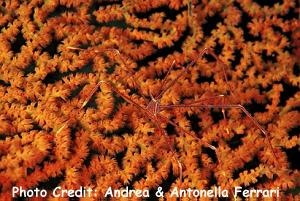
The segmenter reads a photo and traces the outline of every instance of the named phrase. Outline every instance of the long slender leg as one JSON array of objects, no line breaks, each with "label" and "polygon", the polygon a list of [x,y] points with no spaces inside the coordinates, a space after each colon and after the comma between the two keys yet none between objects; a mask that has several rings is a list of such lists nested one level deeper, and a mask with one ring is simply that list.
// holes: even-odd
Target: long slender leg
[{"label": "long slender leg", "polygon": [[[147,112],[147,110],[134,101],[130,99],[131,98],[121,92],[117,89],[111,84],[109,82],[103,81],[99,81],[96,85],[87,96],[84,101],[80,108],[81,109],[83,109],[90,100],[91,98],[95,93],[100,85],[104,83],[104,84],[108,85],[111,90],[115,92],[123,98],[128,102],[134,105],[138,108],[145,112]],[[57,130],[56,135],[62,131],[67,125],[69,122],[69,120],[68,120]]]},{"label": "long slender leg", "polygon": [[[162,91],[166,83],[168,77],[172,69],[174,68],[175,64],[175,60],[174,60],[171,65],[172,66],[168,69],[167,73],[162,81],[162,83],[160,87],[161,87],[161,89]],[[155,95],[155,99],[159,99],[160,91],[159,93],[156,97]]]},{"label": "long slender leg", "polygon": [[[111,90],[115,92],[123,98],[128,102],[134,105],[147,115],[152,121],[160,132],[160,133],[165,135],[167,138],[168,136],[165,132],[160,126],[157,119],[153,119],[152,115],[150,114],[149,114],[148,110],[141,106],[139,104],[132,100],[126,95],[121,92],[108,82],[104,81],[101,81],[97,83],[97,84],[89,94],[80,108],[82,109],[88,102],[93,95],[97,90],[99,86],[103,83],[110,87]],[[172,153],[174,158],[177,162],[180,170],[180,181],[182,181],[182,165],[180,161],[175,157],[175,153],[173,150],[173,149],[169,143],[168,144],[169,148]],[[67,123],[65,123],[59,130],[59,132],[65,127]]]},{"label": "long slender leg", "polygon": [[223,72],[223,76],[227,85],[228,85],[230,93],[233,95],[234,95],[233,89],[232,88],[229,84],[225,69],[225,67],[228,68],[228,66],[220,59],[219,58],[211,49],[207,48],[206,49],[206,54],[208,53],[212,55],[216,60],[217,62],[221,64],[222,72]]},{"label": "long slender leg", "polygon": [[[227,124],[227,120],[225,110],[223,107],[222,110],[223,118],[226,123],[226,129],[225,129],[228,136],[229,134],[229,128],[227,127],[228,125]],[[222,96],[222,105],[225,105],[225,96],[224,95],[220,95],[221,98]]]},{"label": "long slender leg", "polygon": [[[186,131],[182,128],[173,122],[162,116],[163,115],[158,114],[159,118],[160,118],[167,123],[171,124],[172,125],[177,128],[181,132],[187,134],[185,135],[190,135],[190,136],[198,138],[196,137],[198,136],[195,136],[190,133]],[[217,98],[221,98],[224,99],[224,96],[222,95],[215,95],[217,96],[213,96],[205,98],[200,99],[192,103],[193,104],[197,104],[202,103],[206,101],[213,100]],[[210,144],[206,143],[205,145],[215,151],[216,149],[216,147]],[[160,106],[159,110],[161,111],[165,109],[170,109],[166,107],[161,108]],[[229,133],[228,127],[226,131]],[[221,109],[224,110],[224,108]],[[224,117],[225,119],[225,116]]]},{"label": "long slender leg", "polygon": [[[193,104],[192,105],[196,104],[200,104],[206,101],[216,100],[214,99],[223,97],[223,95],[215,95],[213,96],[202,98],[201,98],[198,100],[194,101],[190,103],[186,103],[183,105],[189,105]],[[165,109],[169,109],[166,107],[165,106],[168,106],[166,105],[161,105],[164,106],[165,107],[161,107],[159,108],[160,110],[158,111],[161,111]]]},{"label": "long slender leg", "polygon": [[204,108],[208,108],[212,109],[213,108],[217,108],[222,109],[222,108],[226,109],[231,108],[237,108],[242,110],[251,120],[262,132],[262,133],[266,135],[267,133],[267,132],[256,120],[242,105],[238,104],[229,104],[225,105],[219,104],[197,104],[191,103],[193,104],[186,104],[168,105],[160,105],[160,108],[163,109],[181,108],[189,108],[193,107]]},{"label": "long slender leg", "polygon": [[91,91],[85,99],[83,103],[80,108],[81,109],[85,107],[85,106],[89,101],[96,91],[97,91],[98,87],[100,87],[101,84],[106,84],[111,90],[115,92],[123,98],[128,102],[135,105],[135,106],[140,108],[141,109],[145,110],[145,108],[141,107],[139,104],[134,101],[130,99],[130,97],[121,92],[117,89],[110,83],[106,81],[99,81],[96,85]]},{"label": "long slender leg", "polygon": [[[174,80],[170,82],[170,84],[165,87],[167,88],[164,88],[156,98],[156,99],[160,99],[166,91],[172,87],[177,81],[178,79],[186,73],[189,67],[193,66],[196,62],[196,60],[195,60],[191,62],[186,66],[188,67],[183,68],[183,70]],[[207,49],[208,48],[204,48],[200,53],[200,56],[198,56],[197,60],[203,56],[206,53]]]},{"label": "long slender leg", "polygon": [[[80,109],[83,109],[89,101],[93,95],[97,90],[101,83],[99,82],[91,91],[87,96],[84,101],[83,103],[80,107]],[[69,120],[67,120],[56,132],[55,134],[57,135],[58,134],[66,127],[69,122]]]},{"label": "long slender leg", "polygon": [[189,68],[195,64],[197,60],[201,58],[206,54],[210,54],[215,58],[218,63],[221,63],[222,70],[225,81],[229,88],[229,90],[232,95],[234,94],[232,89],[228,82],[228,80],[225,69],[225,66],[227,66],[223,61],[219,59],[215,53],[210,49],[208,48],[204,48],[199,54],[197,58],[191,62],[185,67],[183,67],[183,71],[172,81],[171,81],[169,85],[168,85],[161,91],[159,95],[154,98],[159,99],[160,99],[166,91],[170,89],[176,82],[177,80],[187,72],[188,68]]},{"label": "long slender leg", "polygon": [[189,0],[188,3],[188,15],[187,20],[189,25],[190,19],[192,16],[192,11],[193,13],[192,8],[192,4],[191,0]]},{"label": "long slender leg", "polygon": [[[157,116],[161,119],[166,123],[168,123],[175,127],[179,130],[180,130],[180,132],[185,134],[188,135],[192,136],[193,137],[198,138],[198,137],[186,131],[182,128],[170,120],[166,118],[161,115],[159,115]],[[216,147],[207,143],[205,143],[205,145],[215,151],[216,149]]]},{"label": "long slender leg", "polygon": [[[133,82],[136,88],[140,91],[140,94],[145,100],[146,98],[142,92],[142,89],[140,85],[134,77],[134,73],[130,70],[126,68],[124,69],[122,69],[126,71],[127,75],[127,77],[129,77]],[[125,67],[126,65],[125,60],[123,58],[119,50],[115,49],[111,49],[117,54],[120,59],[120,60]],[[122,80],[124,83],[124,79],[123,77],[117,80],[118,81]]]},{"label": "long slender leg", "polygon": [[206,105],[202,104],[179,104],[177,105],[160,105],[160,108],[164,109],[179,108],[189,108],[193,107],[198,108],[217,108],[222,109],[222,108],[226,109],[231,108],[236,108],[242,110],[246,116],[250,119],[255,126],[263,133],[264,137],[266,137],[271,150],[275,158],[278,159],[278,158],[272,145],[269,136],[268,132],[260,125],[257,121],[245,108],[245,107],[239,104],[230,104],[226,105],[218,104],[210,104]]},{"label": "long slender leg", "polygon": [[[177,159],[176,154],[173,150],[173,146],[172,148],[171,145],[168,143],[167,143],[169,148],[173,155],[173,157],[176,161],[178,164],[180,172],[180,180],[181,182],[183,177],[182,168],[182,163]],[[165,137],[169,137],[166,133],[161,127],[158,123],[157,119],[155,120],[153,120],[153,122],[159,131],[160,133],[165,135]]]},{"label": "long slender leg", "polygon": [[147,111],[145,107],[142,106],[138,103],[133,100],[127,95],[123,93],[113,86],[110,82],[104,81],[100,81],[96,86],[95,88],[97,88],[102,84],[100,83],[106,84],[109,88],[120,96],[129,103],[133,104],[135,106],[140,109],[144,111]]},{"label": "long slender leg", "polygon": [[[112,48],[107,48],[105,49],[104,49],[100,51],[98,50],[94,50],[95,53],[101,53],[108,52],[110,51],[115,53],[120,59],[121,62],[125,67],[126,65],[125,61],[121,55],[120,51],[118,49]],[[138,89],[141,93],[140,95],[144,98],[146,97],[142,94],[142,92],[140,85],[136,82],[136,80],[134,78],[132,71],[131,71],[127,69],[123,69],[126,71],[127,75],[134,83],[134,84]],[[66,48],[73,50],[78,50],[82,51],[85,49],[76,47],[69,46]],[[119,79],[118,80],[118,81],[122,80],[123,82],[123,78]]]}]

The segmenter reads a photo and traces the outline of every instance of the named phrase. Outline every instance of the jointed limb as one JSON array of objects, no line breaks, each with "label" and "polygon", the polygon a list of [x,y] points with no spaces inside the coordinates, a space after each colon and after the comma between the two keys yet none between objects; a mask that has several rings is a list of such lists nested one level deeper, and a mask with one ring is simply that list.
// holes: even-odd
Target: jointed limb
[{"label": "jointed limb", "polygon": [[[183,175],[182,166],[181,162],[177,159],[176,154],[173,150],[173,147],[169,144],[171,143],[167,143],[167,144],[169,148],[172,153],[173,157],[176,161],[178,164],[179,169],[180,171],[179,175],[180,181],[182,181]],[[170,137],[167,134],[161,127],[157,121],[153,120],[153,122],[158,130],[160,130],[158,131],[166,137]]]},{"label": "jointed limb", "polygon": [[[182,128],[170,120],[166,118],[161,115],[158,115],[158,117],[166,123],[168,123],[177,128],[180,132],[193,137],[195,138],[199,138],[198,137],[186,131]],[[205,144],[205,145],[213,150],[216,150],[216,147],[210,144],[206,143]]]},{"label": "jointed limb", "polygon": [[276,159],[278,159],[278,158],[274,149],[271,143],[268,133],[257,121],[245,108],[245,107],[239,104],[229,104],[225,105],[219,104],[199,104],[194,103],[190,104],[186,104],[168,105],[160,105],[161,110],[162,109],[181,108],[206,108],[211,109],[215,108],[224,109],[236,108],[242,110],[244,113],[254,124],[263,134],[267,139],[272,152]]},{"label": "jointed limb", "polygon": [[186,73],[188,69],[194,65],[197,61],[198,59],[202,58],[205,54],[209,54],[213,56],[216,60],[217,62],[221,64],[221,66],[223,74],[225,81],[229,88],[230,93],[233,95],[234,95],[233,91],[231,87],[228,83],[228,79],[226,74],[225,69],[226,64],[221,60],[220,60],[214,52],[208,48],[204,48],[199,54],[196,59],[195,59],[191,62],[185,67],[183,67],[183,71],[173,80],[164,88],[165,82],[166,79],[169,74],[171,68],[172,69],[174,64],[175,63],[173,63],[168,72],[162,83],[162,89],[160,93],[154,98],[157,99],[161,99],[161,98],[167,90],[168,90],[176,83],[178,79]]}]

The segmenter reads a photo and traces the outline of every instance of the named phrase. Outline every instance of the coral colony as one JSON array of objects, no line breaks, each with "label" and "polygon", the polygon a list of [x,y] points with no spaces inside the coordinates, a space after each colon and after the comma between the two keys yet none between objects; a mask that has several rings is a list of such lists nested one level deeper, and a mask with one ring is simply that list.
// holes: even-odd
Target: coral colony
[{"label": "coral colony", "polygon": [[252,199],[299,200],[300,185],[299,160],[300,91],[299,61],[300,51],[299,1],[294,0],[283,0],[276,3],[262,3],[252,0],[220,1],[174,0],[97,0],[72,1],[42,0],[22,1],[0,1],[0,200],[67,200],[72,197],[81,200],[177,200],[206,200],[222,198],[233,200]]}]

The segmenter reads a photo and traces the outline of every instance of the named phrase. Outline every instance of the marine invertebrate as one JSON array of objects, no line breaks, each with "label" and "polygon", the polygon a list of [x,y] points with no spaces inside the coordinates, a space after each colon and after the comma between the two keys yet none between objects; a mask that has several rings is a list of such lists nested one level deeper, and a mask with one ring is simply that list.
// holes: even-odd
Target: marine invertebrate
[{"label": "marine invertebrate", "polygon": [[[0,151],[0,198],[12,200],[11,190],[13,186],[21,186],[25,189],[43,188],[49,192],[46,199],[53,199],[52,191],[59,185],[65,188],[91,187],[97,191],[97,196],[90,199],[102,199],[108,186],[115,189],[128,187],[132,189],[149,188],[151,197],[156,186],[162,186],[167,198],[172,187],[210,189],[219,186],[225,189],[232,189],[235,185],[247,188],[280,188],[280,198],[297,198],[295,190],[299,189],[299,166],[290,156],[299,153],[299,111],[299,98],[298,43],[299,39],[298,2],[287,0],[271,5],[260,5],[253,1],[167,1],[59,1],[1,2],[0,67]],[[271,141],[277,156],[277,163],[265,142],[266,138],[251,124],[242,111],[228,110],[226,122],[220,111],[210,110],[203,111],[186,109],[173,114],[173,120],[186,130],[201,134],[200,140],[184,135],[173,136],[174,128],[168,124],[165,129],[174,139],[175,152],[183,165],[183,181],[179,181],[176,167],[172,166],[172,153],[162,137],[153,134],[155,128],[146,120],[138,117],[131,106],[117,97],[104,85],[94,93],[90,101],[89,96],[99,80],[111,80],[121,92],[138,102],[144,101],[137,95],[135,84],[127,74],[133,75],[144,90],[138,95],[146,95],[149,91],[157,91],[162,81],[161,76],[166,73],[174,60],[178,66],[183,66],[196,57],[203,47],[211,48],[229,68],[226,72],[229,84],[240,101],[269,132]],[[222,75],[208,57],[196,62],[197,68],[190,68],[189,74],[180,79],[161,101],[167,104],[180,104],[182,99],[195,99],[194,94],[223,94],[227,89]],[[119,49],[121,58],[110,53],[98,54],[105,49]],[[202,144],[207,143],[217,147],[216,154]],[[170,75],[173,79],[179,73],[176,68]],[[70,47],[77,47],[83,50],[75,49],[70,52]],[[230,129],[228,134],[224,128]]]},{"label": "marine invertebrate", "polygon": [[[227,84],[228,80],[224,66],[226,65],[210,50],[206,48],[204,48],[196,59],[188,64],[173,80],[167,81],[171,71],[175,64],[175,60],[172,64],[164,78],[162,79],[159,90],[153,96],[151,90],[147,96],[151,99],[148,101],[142,101],[147,103],[147,105],[143,105],[131,99],[131,97],[126,94],[119,91],[112,83],[108,81],[100,80],[84,101],[80,109],[82,109],[89,101],[89,100],[100,86],[103,84],[108,85],[111,91],[116,93],[117,95],[121,97],[127,102],[131,104],[141,113],[148,119],[150,119],[162,137],[168,136],[165,130],[161,127],[161,123],[170,124],[176,128],[177,132],[189,135],[193,137],[197,137],[194,132],[187,131],[182,128],[172,121],[162,115],[161,113],[163,110],[178,109],[178,108],[183,109],[189,108],[200,109],[206,108],[222,109],[224,120],[226,120],[225,109],[232,108],[239,109],[245,113],[245,114],[252,122],[264,135],[266,137],[273,154],[276,160],[277,159],[273,148],[267,132],[243,106],[239,104],[225,104],[225,97],[223,94],[200,98],[200,99],[193,101],[188,100],[186,104],[186,100],[181,100],[182,104],[161,104],[161,100],[166,92],[171,89],[178,80],[196,63],[199,58],[201,59],[205,54],[211,54],[222,67],[222,74],[224,75],[223,79],[228,86],[228,89],[231,93],[231,97],[233,94],[231,87]],[[135,85],[135,86],[140,92],[143,98],[146,98],[139,84],[135,80],[134,75],[130,72],[130,77]],[[182,178],[182,165],[178,159],[173,156],[179,166],[180,172],[180,181]],[[174,156],[175,154],[173,151],[173,146],[167,142],[169,148],[173,153]],[[66,123],[56,132],[58,133],[64,128],[67,123]],[[68,49],[79,50],[83,50],[79,48],[71,47]],[[213,146],[209,144],[208,145],[211,149],[215,150],[217,149]],[[121,57],[119,50],[113,50]],[[181,124],[182,117],[177,121]],[[183,124],[186,128],[188,123],[185,122]],[[226,130],[229,135],[228,127]]]}]

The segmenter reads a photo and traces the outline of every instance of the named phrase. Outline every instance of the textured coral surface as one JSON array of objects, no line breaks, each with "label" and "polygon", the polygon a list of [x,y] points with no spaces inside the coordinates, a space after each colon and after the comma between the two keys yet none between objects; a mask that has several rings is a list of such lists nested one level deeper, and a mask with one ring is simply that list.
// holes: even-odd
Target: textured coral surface
[{"label": "textured coral surface", "polygon": [[[299,6],[298,0],[286,0],[265,4],[252,0],[211,0],[137,0],[80,0],[76,1],[58,0],[7,1],[3,0],[0,5],[0,200],[12,200],[12,186],[21,186],[25,189],[44,188],[50,193],[57,185],[67,189],[75,189],[81,186],[94,188],[98,195],[88,200],[102,200],[108,188],[150,189],[151,200],[157,199],[154,194],[158,186],[163,188],[167,200],[172,188],[212,189],[217,186],[230,190],[229,199],[233,199],[232,189],[237,185],[249,189],[268,189],[280,187],[280,200],[298,200],[300,182],[299,167],[300,84],[299,69],[300,45]],[[170,83],[170,88],[164,92],[159,104],[168,106],[157,111],[160,116],[153,116],[153,105],[147,105],[152,97],[156,97]],[[55,198],[49,193],[46,198],[39,197],[32,200],[68,200],[68,198]],[[209,48],[217,57],[208,54],[198,57],[205,48]],[[193,107],[169,107],[173,105],[186,105],[197,102]],[[242,104],[246,109],[231,106]],[[117,200],[122,198],[107,198],[107,200]],[[135,197],[129,200],[143,200]],[[240,194],[234,199],[241,200]]]}]

